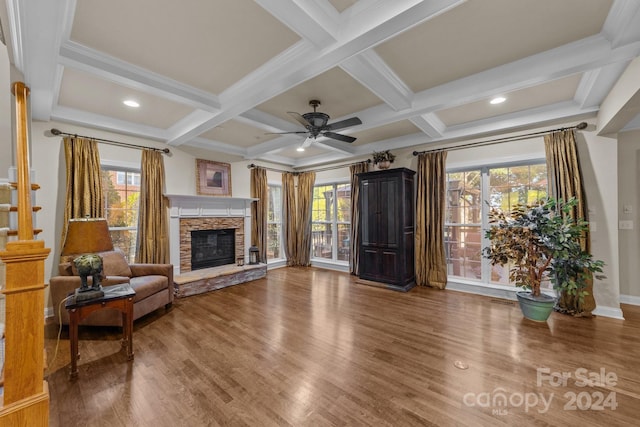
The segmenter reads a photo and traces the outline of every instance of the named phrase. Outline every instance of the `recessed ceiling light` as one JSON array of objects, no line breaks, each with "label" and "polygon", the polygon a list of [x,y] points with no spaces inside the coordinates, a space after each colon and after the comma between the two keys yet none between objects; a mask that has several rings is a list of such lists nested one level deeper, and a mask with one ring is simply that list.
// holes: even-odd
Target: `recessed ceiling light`
[{"label": "recessed ceiling light", "polygon": [[491,100],[490,103],[496,105],[494,104],[499,104],[505,102],[506,100],[506,98],[504,97],[498,96],[500,97],[496,97]]},{"label": "recessed ceiling light", "polygon": [[299,147],[295,150],[299,152],[304,152],[305,150],[305,148],[303,147]]},{"label": "recessed ceiling light", "polygon": [[124,104],[129,107],[136,108],[140,107],[140,105],[137,101],[130,99],[126,99],[128,100],[124,100],[123,103]]}]

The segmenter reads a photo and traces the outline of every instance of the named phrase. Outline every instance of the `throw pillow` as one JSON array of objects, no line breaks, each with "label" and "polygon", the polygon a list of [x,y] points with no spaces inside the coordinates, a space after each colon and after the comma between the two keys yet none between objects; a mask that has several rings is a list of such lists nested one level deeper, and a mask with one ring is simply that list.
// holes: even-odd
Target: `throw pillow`
[{"label": "throw pillow", "polygon": [[113,250],[115,251],[110,251],[101,253],[103,260],[103,273],[107,276],[119,276],[132,277],[132,272],[122,252],[118,250]]}]

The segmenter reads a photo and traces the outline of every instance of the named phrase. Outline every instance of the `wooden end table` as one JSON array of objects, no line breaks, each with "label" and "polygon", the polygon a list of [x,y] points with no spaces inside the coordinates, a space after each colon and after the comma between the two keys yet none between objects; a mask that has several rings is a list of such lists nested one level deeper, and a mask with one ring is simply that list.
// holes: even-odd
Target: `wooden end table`
[{"label": "wooden end table", "polygon": [[78,327],[79,323],[93,312],[109,308],[116,309],[122,312],[123,328],[123,339],[122,346],[126,348],[127,360],[133,360],[134,356],[132,342],[133,320],[133,311],[135,291],[131,287],[129,283],[103,287],[104,295],[103,297],[91,300],[76,302],[71,298],[64,304],[69,314],[69,330],[71,353],[71,378],[76,378],[78,374],[77,365],[77,359],[79,358],[78,347]]}]

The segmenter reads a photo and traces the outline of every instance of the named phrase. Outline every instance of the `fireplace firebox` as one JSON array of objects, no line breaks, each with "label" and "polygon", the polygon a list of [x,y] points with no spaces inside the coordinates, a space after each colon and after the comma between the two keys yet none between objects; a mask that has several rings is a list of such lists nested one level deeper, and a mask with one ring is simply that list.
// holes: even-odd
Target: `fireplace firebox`
[{"label": "fireplace firebox", "polygon": [[217,229],[215,230],[197,230],[191,231],[191,270],[201,269],[235,263],[235,229]]}]

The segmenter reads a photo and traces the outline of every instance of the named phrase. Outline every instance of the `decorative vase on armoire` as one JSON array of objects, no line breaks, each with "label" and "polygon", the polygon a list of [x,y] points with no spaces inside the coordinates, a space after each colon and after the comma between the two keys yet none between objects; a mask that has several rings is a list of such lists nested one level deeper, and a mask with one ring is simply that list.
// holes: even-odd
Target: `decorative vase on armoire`
[{"label": "decorative vase on armoire", "polygon": [[357,174],[360,181],[360,231],[361,239],[359,248],[360,260],[358,276],[362,279],[385,284],[382,286],[399,291],[407,291],[415,285],[414,250],[414,179],[415,171],[403,167]]}]

